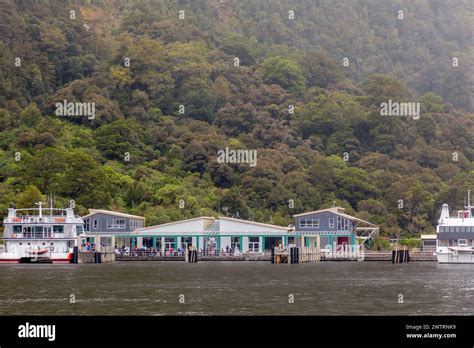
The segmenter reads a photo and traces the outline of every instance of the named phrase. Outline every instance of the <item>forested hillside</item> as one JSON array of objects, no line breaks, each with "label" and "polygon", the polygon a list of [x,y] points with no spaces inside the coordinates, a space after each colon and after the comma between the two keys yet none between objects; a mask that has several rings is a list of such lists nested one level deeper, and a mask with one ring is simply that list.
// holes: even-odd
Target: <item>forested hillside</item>
[{"label": "forested hillside", "polygon": [[[1,2],[0,14],[0,209],[2,217],[12,201],[20,208],[53,194],[59,207],[74,199],[79,214],[90,208],[113,209],[145,216],[149,225],[202,215],[224,214],[284,225],[291,223],[293,214],[340,204],[351,213],[381,225],[384,236],[411,236],[433,232],[442,202],[454,208],[463,206],[466,188],[474,189],[474,88],[473,51],[474,5],[473,1],[317,1],[223,0],[131,2],[6,1]],[[380,104],[389,100],[421,103],[420,118],[381,116]],[[218,163],[216,153],[224,148],[257,150],[259,160],[255,168],[244,163]],[[95,104],[95,117],[56,115],[55,108],[64,101]]]}]

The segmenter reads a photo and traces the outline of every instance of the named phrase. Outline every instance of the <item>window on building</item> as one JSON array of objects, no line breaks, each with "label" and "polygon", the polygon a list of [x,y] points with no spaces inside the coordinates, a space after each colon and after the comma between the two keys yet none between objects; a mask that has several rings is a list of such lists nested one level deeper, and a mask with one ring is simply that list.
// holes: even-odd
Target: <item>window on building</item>
[{"label": "window on building", "polygon": [[187,248],[192,246],[192,237],[182,237],[181,240],[181,249],[183,250],[187,250]]},{"label": "window on building", "polygon": [[240,244],[240,237],[231,237],[231,248],[238,249],[241,251],[242,251]]},{"label": "window on building", "polygon": [[175,245],[175,238],[173,237],[166,237],[165,240],[165,247],[164,245],[165,251],[170,251],[171,249],[176,250]]},{"label": "window on building", "polygon": [[93,222],[93,228],[96,229],[98,228],[98,219],[94,219]]},{"label": "window on building", "polygon": [[83,226],[81,225],[76,225],[76,232],[79,234],[83,232]]},{"label": "window on building", "polygon": [[334,228],[335,224],[334,218],[329,218],[329,228]]},{"label": "window on building", "polygon": [[299,222],[299,226],[305,228],[309,227],[310,228],[314,227],[318,228],[319,226],[319,219],[306,218],[302,218]]},{"label": "window on building", "polygon": [[348,219],[344,219],[344,230],[348,230],[349,228],[349,221]]},{"label": "window on building", "polygon": [[259,237],[249,237],[249,252],[258,252],[259,250]]},{"label": "window on building", "polygon": [[85,231],[90,231],[90,219],[85,219],[84,221]]},{"label": "window on building", "polygon": [[337,219],[337,225],[338,223],[337,228],[338,230],[342,230],[342,217],[338,216]]},{"label": "window on building", "polygon": [[110,229],[123,229],[127,226],[126,225],[125,219],[107,219],[107,228]]}]

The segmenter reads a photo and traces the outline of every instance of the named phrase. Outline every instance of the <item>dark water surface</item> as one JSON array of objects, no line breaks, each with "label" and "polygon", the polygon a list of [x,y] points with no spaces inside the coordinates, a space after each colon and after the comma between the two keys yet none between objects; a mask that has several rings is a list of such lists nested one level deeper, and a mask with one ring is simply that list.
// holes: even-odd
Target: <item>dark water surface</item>
[{"label": "dark water surface", "polygon": [[[0,265],[0,314],[49,315],[70,315],[77,314],[94,315],[280,315],[284,314],[339,315],[416,315],[427,314],[440,315],[455,314],[466,315],[474,313],[474,265],[440,265],[435,262],[416,262],[394,265],[389,262],[327,262],[292,265],[285,264],[273,265],[268,262],[202,262],[195,264],[180,262],[116,262],[107,264],[51,265]],[[76,303],[70,303],[71,294],[75,295]],[[289,303],[289,294],[294,295],[294,303]],[[184,295],[184,305],[179,302],[180,294]],[[403,303],[398,303],[399,294],[403,295]]]}]

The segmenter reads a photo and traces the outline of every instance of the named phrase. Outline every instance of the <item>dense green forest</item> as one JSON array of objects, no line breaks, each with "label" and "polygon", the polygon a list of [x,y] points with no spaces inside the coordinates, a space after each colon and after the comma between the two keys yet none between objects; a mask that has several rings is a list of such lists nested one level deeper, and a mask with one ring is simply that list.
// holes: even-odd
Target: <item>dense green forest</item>
[{"label": "dense green forest", "polygon": [[[72,198],[80,215],[90,208],[112,209],[145,216],[149,225],[197,216],[223,214],[285,225],[291,223],[293,214],[340,204],[351,213],[380,225],[382,236],[412,236],[433,232],[442,202],[459,209],[463,204],[467,187],[474,189],[474,86],[473,53],[474,3],[469,0],[366,1],[270,0],[229,1],[225,0],[102,2],[14,1],[2,1],[0,12],[0,214],[4,216],[11,201],[21,208],[52,194],[58,206],[66,206]],[[420,118],[381,116],[380,104],[389,100],[421,103]],[[224,148],[258,150],[258,164],[254,167],[244,163],[218,163],[217,152]],[[55,104],[62,101],[95,103],[95,117],[55,115]]]}]

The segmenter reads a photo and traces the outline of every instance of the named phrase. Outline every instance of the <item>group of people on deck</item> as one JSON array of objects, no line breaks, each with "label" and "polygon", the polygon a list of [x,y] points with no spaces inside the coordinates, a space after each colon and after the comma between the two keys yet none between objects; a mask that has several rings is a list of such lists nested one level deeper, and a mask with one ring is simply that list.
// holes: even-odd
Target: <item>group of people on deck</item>
[{"label": "group of people on deck", "polygon": [[[149,247],[144,246],[139,249],[136,244],[132,249],[123,245],[120,249],[116,244],[115,249],[115,254],[122,256],[144,256],[148,255],[153,256],[184,256],[185,252],[185,249],[179,248],[177,250],[172,246],[168,249],[163,251],[159,248]],[[220,255],[223,256],[229,256],[240,255],[239,247],[231,247],[227,246],[221,249],[220,254],[218,254],[218,250],[216,246],[213,247],[209,246],[205,249],[200,248],[198,253],[206,257],[207,255],[214,256]]]}]

